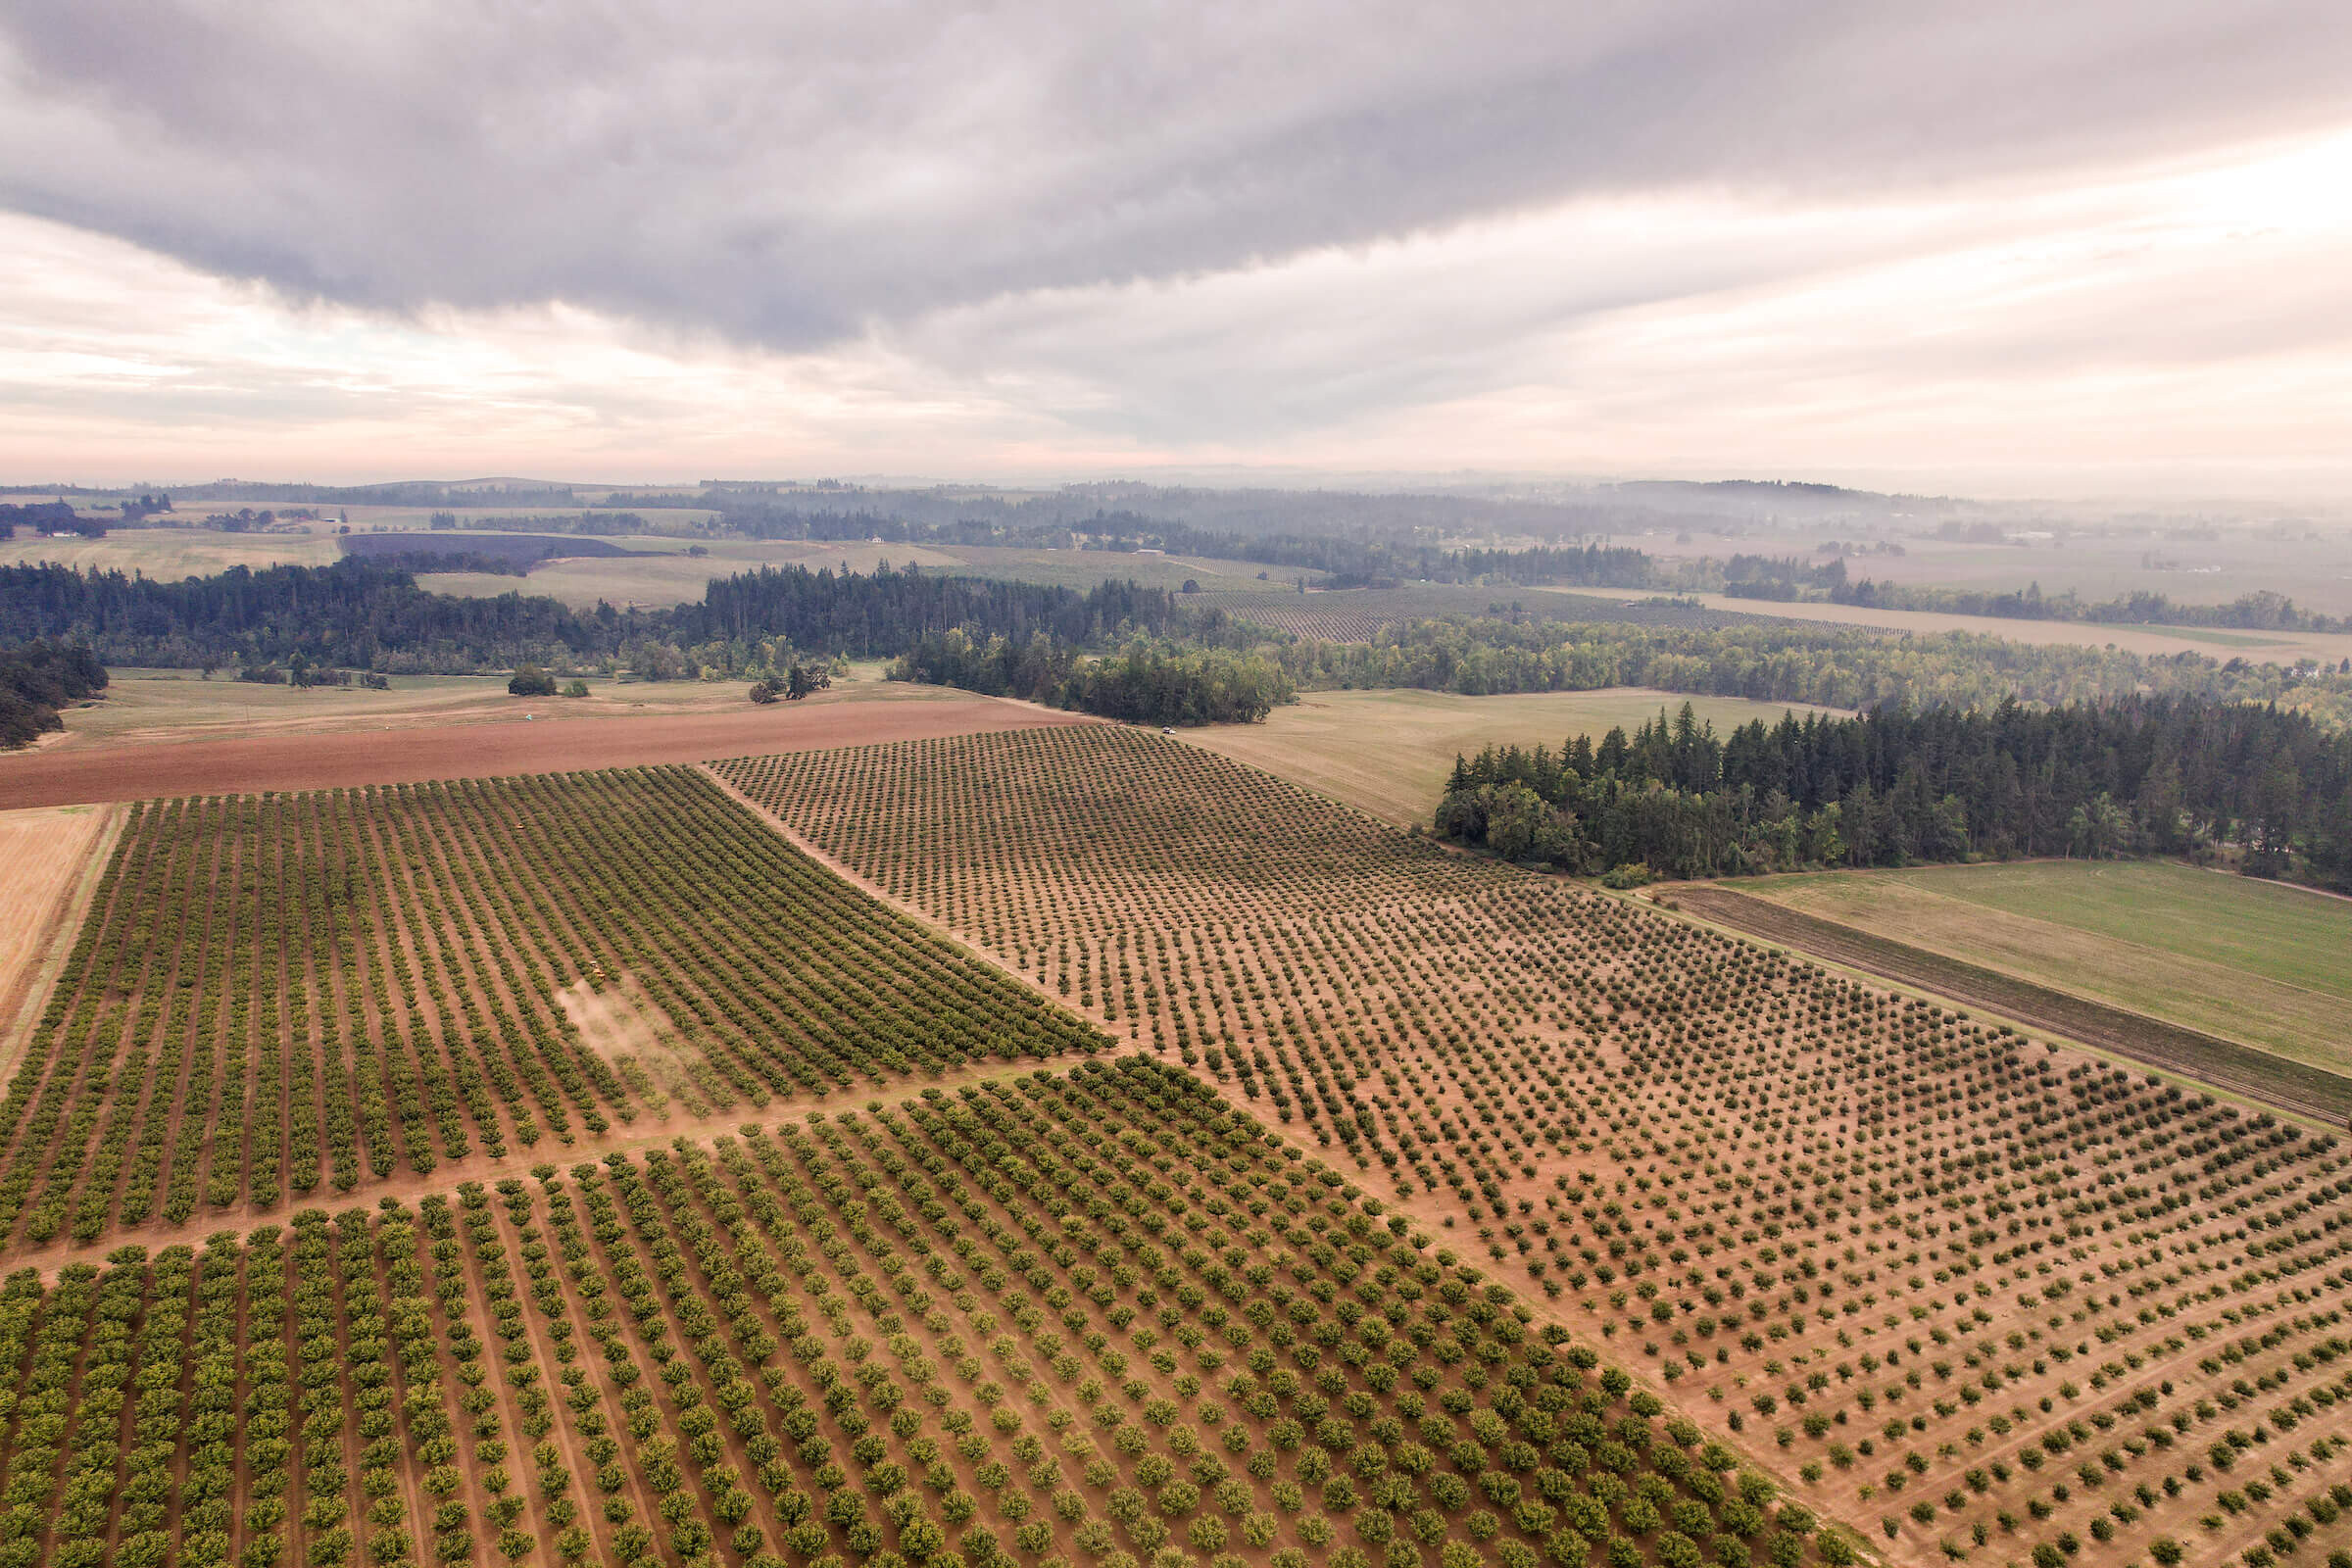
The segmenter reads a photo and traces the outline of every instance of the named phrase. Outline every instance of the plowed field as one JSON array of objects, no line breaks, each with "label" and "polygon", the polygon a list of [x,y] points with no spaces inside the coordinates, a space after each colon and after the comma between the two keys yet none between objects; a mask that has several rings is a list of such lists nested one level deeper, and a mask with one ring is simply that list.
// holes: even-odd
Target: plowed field
[{"label": "plowed field", "polygon": [[0,810],[41,806],[274,790],[298,790],[680,762],[755,750],[836,746],[971,732],[1094,722],[1084,717],[982,698],[919,702],[829,704],[807,708],[743,704],[740,711],[687,716],[488,723],[309,735],[293,734],[62,749],[0,757]]}]

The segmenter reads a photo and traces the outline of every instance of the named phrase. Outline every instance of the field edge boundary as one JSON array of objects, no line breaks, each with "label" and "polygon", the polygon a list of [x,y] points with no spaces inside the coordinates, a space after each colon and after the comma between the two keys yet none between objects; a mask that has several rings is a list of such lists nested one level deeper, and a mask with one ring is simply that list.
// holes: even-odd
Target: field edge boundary
[{"label": "field edge boundary", "polygon": [[[1753,937],[1989,1011],[2079,1044],[2339,1130],[2352,1114],[2352,1078],[2237,1042],[2022,978],[1717,886],[1684,886],[1661,891],[1687,910]],[[2181,1052],[2202,1055],[2168,1055],[2149,1039],[2172,1042]]]},{"label": "field edge boundary", "polygon": [[101,803],[92,808],[104,814],[87,852],[86,860],[41,919],[42,933],[35,939],[36,951],[5,994],[0,994],[0,1078],[14,1073],[37,1027],[40,1016],[103,884],[107,867],[128,816],[127,803]]}]

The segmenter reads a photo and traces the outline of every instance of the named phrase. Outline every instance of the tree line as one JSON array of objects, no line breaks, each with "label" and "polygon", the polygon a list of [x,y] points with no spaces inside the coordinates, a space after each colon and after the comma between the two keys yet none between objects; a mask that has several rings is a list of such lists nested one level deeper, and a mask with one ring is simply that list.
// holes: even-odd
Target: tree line
[{"label": "tree line", "polygon": [[405,571],[350,557],[327,566],[232,567],[215,575],[169,582],[115,570],[80,570],[54,564],[0,566],[0,641],[66,638],[86,646],[105,663],[206,668],[284,662],[299,655],[316,664],[405,672],[458,672],[534,662],[566,664],[615,649],[648,618],[607,607],[577,612],[555,599],[511,594],[485,600],[427,593]]},{"label": "tree line", "polygon": [[728,531],[754,538],[1057,549],[1129,553],[1145,550],[1318,572],[1330,587],[1394,586],[1407,580],[1649,587],[1682,581],[1639,549],[1594,544],[1509,549],[1454,549],[1418,544],[1410,535],[1366,528],[1349,532],[1261,531],[1207,527],[1125,510],[1097,510],[1081,517],[998,514],[924,520],[896,510],[812,506],[770,495],[722,492],[701,500],[718,513]]},{"label": "tree line", "polygon": [[85,648],[33,641],[17,647],[0,647],[0,750],[25,746],[42,735],[63,728],[59,710],[104,691],[109,679],[105,666]]},{"label": "tree line", "polygon": [[1996,591],[1850,579],[1842,557],[1820,564],[1789,557],[1733,556],[1725,564],[1722,590],[1726,596],[1786,603],[1824,602],[1862,607],[2011,618],[2105,624],[2150,624],[2337,633],[2352,630],[2352,617],[2335,617],[2299,609],[2288,597],[2270,590],[2253,591],[2223,605],[2180,605],[2158,591],[2134,590],[2104,601],[2088,601],[2073,590],[2045,596],[2036,580],[2022,590]]},{"label": "tree line", "polygon": [[73,533],[91,538],[103,537],[107,531],[107,521],[78,514],[72,505],[61,500],[41,503],[0,503],[0,539],[8,539],[20,526],[33,533]]},{"label": "tree line", "polygon": [[1711,628],[1485,618],[1418,621],[1386,629],[1368,643],[1292,642],[1272,655],[1299,689],[1419,688],[1481,695],[1642,685],[1689,695],[1717,695],[1855,710],[1886,703],[1989,708],[2010,697],[2049,705],[2120,699],[2143,692],[2211,701],[2277,704],[2339,727],[2352,725],[2352,673],[2331,669],[2311,672],[2235,658],[2221,662],[2193,653],[2155,657],[2081,644],[2030,645],[1975,633],[1893,634],[1878,629],[1794,621]]},{"label": "tree line", "polygon": [[1184,726],[1262,720],[1274,707],[1295,701],[1295,689],[1276,663],[1261,656],[1224,648],[1189,648],[1138,637],[1115,654],[1089,659],[1074,646],[1038,631],[1022,642],[1002,635],[978,639],[957,628],[923,637],[896,661],[890,677],[1012,697],[1137,723]]},{"label": "tree line", "polygon": [[1633,866],[1675,877],[1741,875],[1808,867],[1878,866],[2020,857],[2215,856],[2228,847],[2245,870],[2352,892],[2352,736],[2279,708],[2186,698],[2141,697],[2036,709],[2009,700],[1984,710],[1887,704],[1856,716],[1755,719],[1721,738],[1685,704],[1677,715],[1550,748],[1492,748],[1457,761],[1435,820],[1441,834],[1516,858],[1592,871]]},{"label": "tree line", "polygon": [[1136,635],[1173,634],[1201,616],[1182,611],[1170,593],[1118,581],[1088,590],[881,569],[869,575],[770,567],[712,582],[702,602],[660,611],[574,610],[552,598],[519,594],[470,599],[428,592],[401,567],[350,557],[329,566],[233,567],[217,575],[168,582],[114,570],[80,570],[53,564],[0,566],[0,643],[63,638],[85,645],[109,663],[206,668],[291,661],[397,672],[467,672],[532,662],[554,667],[631,659],[645,646],[666,648],[683,674],[682,649],[714,642],[784,639],[798,649],[826,656],[892,657],[925,637],[958,626],[1022,641],[1039,632],[1059,642],[1093,645]]}]

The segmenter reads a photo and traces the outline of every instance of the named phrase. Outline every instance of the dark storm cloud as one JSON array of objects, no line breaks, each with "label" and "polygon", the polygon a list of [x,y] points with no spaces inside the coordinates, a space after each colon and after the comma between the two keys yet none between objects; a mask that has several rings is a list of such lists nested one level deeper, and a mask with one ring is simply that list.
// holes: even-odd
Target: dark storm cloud
[{"label": "dark storm cloud", "polygon": [[129,239],[215,271],[368,308],[483,307],[560,300],[764,345],[805,346],[926,312],[1049,287],[1189,275],[1588,195],[1702,187],[1761,197],[1885,196],[1942,184],[2127,163],[2326,122],[2345,110],[2352,7],[2322,3],[1873,4],[1740,0],[1633,5],[1051,7],[414,4],[375,6],[16,0],[0,12],[0,205]]}]

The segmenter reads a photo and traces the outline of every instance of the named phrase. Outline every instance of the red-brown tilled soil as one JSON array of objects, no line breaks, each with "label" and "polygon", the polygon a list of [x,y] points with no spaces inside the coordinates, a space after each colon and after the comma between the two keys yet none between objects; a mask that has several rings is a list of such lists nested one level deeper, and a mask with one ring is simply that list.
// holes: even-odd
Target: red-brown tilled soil
[{"label": "red-brown tilled soil", "polygon": [[830,704],[803,709],[745,705],[741,711],[677,716],[508,722],[147,744],[128,743],[0,758],[0,808],[277,790],[295,790],[697,761],[727,757],[1089,722],[1094,719],[975,696],[968,700]]}]

